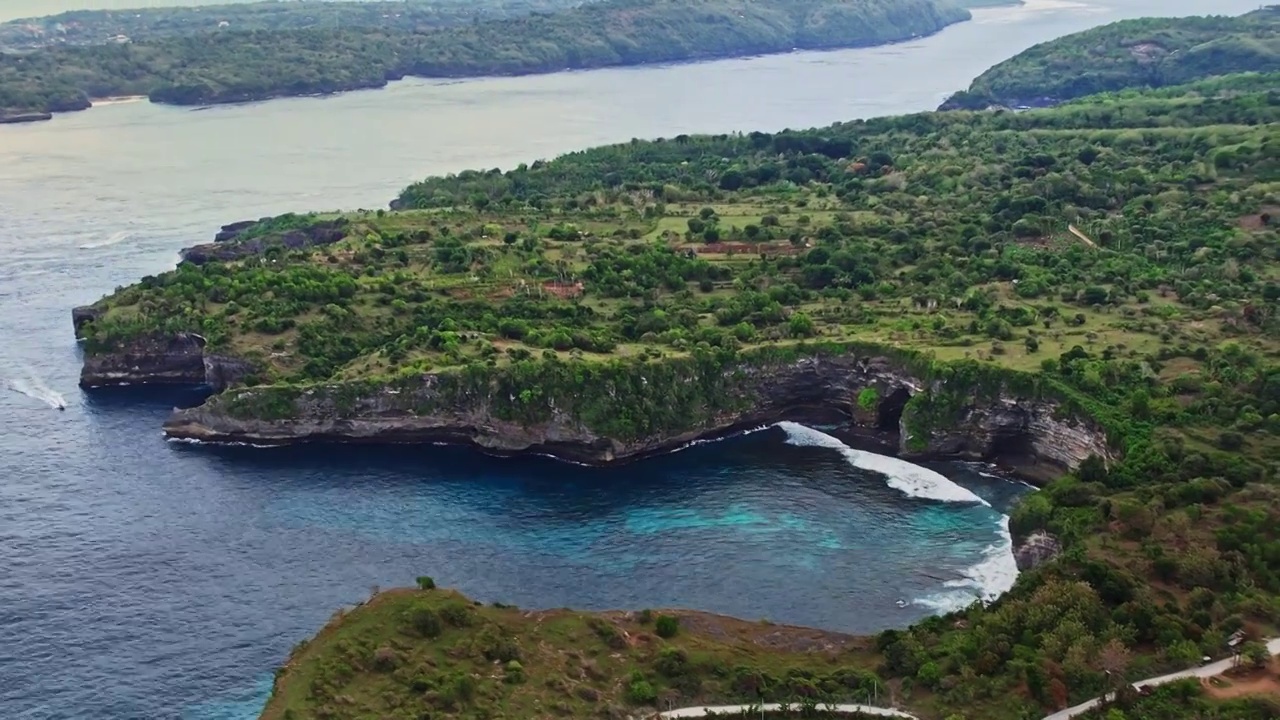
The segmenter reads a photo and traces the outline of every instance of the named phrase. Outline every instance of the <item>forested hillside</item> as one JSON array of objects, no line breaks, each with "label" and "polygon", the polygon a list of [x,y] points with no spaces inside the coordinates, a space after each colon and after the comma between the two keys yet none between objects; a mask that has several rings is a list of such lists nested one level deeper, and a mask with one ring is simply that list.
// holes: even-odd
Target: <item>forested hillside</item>
[{"label": "forested hillside", "polygon": [[[1224,654],[1228,636],[1274,637],[1280,624],[1280,319],[1280,133],[1280,75],[1225,76],[1184,87],[1106,95],[1026,113],[933,113],[851,122],[811,131],[671,138],[597,148],[505,171],[481,170],[415,183],[389,211],[275,218],[188,255],[193,261],[103,299],[81,327],[89,360],[185,331],[201,333],[210,352],[247,361],[255,370],[206,406],[208,412],[286,425],[319,403],[331,428],[375,414],[417,416],[435,408],[368,403],[366,398],[411,398],[428,381],[438,402],[477,403],[515,429],[557,413],[620,438],[682,429],[737,402],[733,385],[748,366],[844,353],[880,354],[954,389],[913,396],[902,418],[910,434],[947,426],[973,399],[1002,386],[1046,398],[1103,429],[1117,456],[1091,459],[1025,500],[1011,516],[1016,539],[1043,532],[1061,547],[1055,558],[1029,571],[999,602],[880,635],[866,652],[840,658],[850,676],[754,661],[729,666],[660,637],[629,664],[549,686],[556,702],[597,715],[616,705],[858,697],[872,671],[900,704],[928,718],[1024,720],[1104,692],[1110,687]],[[501,634],[455,648],[432,663],[398,663],[442,651],[433,641],[401,637],[403,623],[370,621],[351,630],[363,637],[291,668],[275,712],[324,710],[330,718],[382,716],[401,706],[450,718],[497,712],[527,691],[506,685],[531,676],[504,657],[496,676],[470,674]],[[1275,715],[1267,700],[1214,703],[1192,685],[1126,698],[1100,718],[1257,720]],[[568,634],[538,649],[590,657],[606,651]],[[610,691],[577,692],[579,678]]]},{"label": "forested hillside", "polygon": [[407,31],[456,26],[486,20],[562,10],[582,4],[582,0],[381,0],[363,2],[335,1],[284,2],[270,0],[263,2],[107,10],[77,10],[42,17],[21,19],[0,24],[0,49],[31,49],[57,44],[88,45],[114,42],[119,35],[135,41],[169,36],[205,34],[221,30],[293,30],[311,28],[381,28]]},{"label": "forested hillside", "polygon": [[218,32],[85,47],[51,47],[28,54],[0,54],[0,115],[22,111],[56,111],[88,106],[88,98],[132,94],[147,94],[153,101],[180,104],[209,104],[377,87],[402,76],[443,77],[530,73],[790,51],[795,48],[825,48],[880,44],[927,34],[969,17],[968,12],[940,0],[707,0],[695,4],[675,0],[608,0],[557,13],[477,23],[460,28],[415,32],[389,28],[313,28],[297,30],[222,30]]},{"label": "forested hillside", "polygon": [[1212,76],[1241,72],[1274,72],[1280,69],[1280,5],[1237,17],[1150,18],[1118,22],[1037,45],[981,74],[967,91],[955,94],[942,109],[980,109],[992,105],[1017,106],[1041,106],[1102,92],[1112,92],[1129,88],[1150,88],[1177,85]]}]

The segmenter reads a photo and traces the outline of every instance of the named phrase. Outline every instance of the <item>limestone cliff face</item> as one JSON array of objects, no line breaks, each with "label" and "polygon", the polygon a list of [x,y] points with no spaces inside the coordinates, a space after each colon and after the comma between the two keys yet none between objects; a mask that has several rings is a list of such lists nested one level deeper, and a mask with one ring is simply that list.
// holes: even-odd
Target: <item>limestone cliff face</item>
[{"label": "limestone cliff face", "polygon": [[72,309],[72,320],[76,338],[83,338],[82,330],[85,325],[95,320],[101,316],[102,311],[91,306],[80,306]]},{"label": "limestone cliff face", "polygon": [[105,386],[133,384],[185,385],[198,384],[204,382],[203,342],[197,335],[181,334],[168,339],[141,341],[109,353],[96,354],[85,357],[79,384],[85,388]]},{"label": "limestone cliff face", "polygon": [[[877,357],[815,356],[780,365],[742,365],[725,370],[733,375],[734,410],[708,414],[679,430],[636,438],[616,438],[597,431],[550,398],[550,419],[532,424],[505,419],[495,409],[504,399],[481,393],[462,398],[443,392],[440,375],[427,374],[411,386],[374,388],[350,397],[333,388],[314,388],[288,400],[283,419],[265,419],[241,412],[230,413],[218,398],[199,408],[176,411],[164,426],[168,436],[206,441],[281,444],[312,441],[373,443],[460,442],[500,454],[540,453],[588,464],[608,464],[669,451],[693,441],[781,421],[845,422],[893,433],[901,426],[904,407],[911,396],[938,389],[888,359]],[[1072,469],[1091,454],[1112,458],[1103,433],[1084,422],[1057,417],[1059,409],[1051,402],[1003,396],[976,400],[961,410],[959,421],[922,439],[899,435],[901,453],[916,457],[957,457],[990,460],[1012,459],[1040,466],[1046,474]],[[859,403],[860,393],[872,387],[878,400],[874,409]],[[243,390],[237,400],[252,404],[261,390]]]},{"label": "limestone cliff face", "polygon": [[[1110,462],[1114,457],[1102,430],[1081,419],[1061,415],[1057,406],[1050,402],[1003,396],[995,400],[965,408],[961,417],[949,427],[932,430],[922,450],[910,454],[967,458],[981,461],[995,457],[1018,466],[1027,475],[1048,479],[1074,468],[1093,454]],[[904,449],[910,443],[904,418],[902,434]]]},{"label": "limestone cliff face", "polygon": [[135,384],[166,385],[195,385],[206,384],[216,391],[221,391],[253,372],[252,364],[242,360],[205,352],[205,341],[199,335],[184,333],[168,339],[152,339],[139,341],[113,352],[90,355],[85,358],[79,384],[86,388]]}]

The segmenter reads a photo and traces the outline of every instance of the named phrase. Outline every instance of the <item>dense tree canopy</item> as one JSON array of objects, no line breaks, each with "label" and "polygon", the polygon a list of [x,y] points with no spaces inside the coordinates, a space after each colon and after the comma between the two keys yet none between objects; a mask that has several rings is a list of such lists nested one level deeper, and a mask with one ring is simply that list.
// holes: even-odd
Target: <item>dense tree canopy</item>
[{"label": "dense tree canopy", "polygon": [[708,0],[695,4],[674,0],[604,0],[556,13],[493,20],[437,30],[378,26],[243,30],[231,27],[209,33],[150,38],[134,42],[89,46],[55,46],[23,54],[0,54],[0,111],[55,111],[87,106],[89,98],[118,95],[148,95],[153,101],[180,104],[208,104],[376,87],[403,76],[446,77],[531,73],[789,51],[796,48],[825,48],[880,44],[931,33],[968,17],[967,11],[940,0]]},{"label": "dense tree canopy", "polygon": [[967,91],[956,94],[944,104],[944,109],[978,109],[994,104],[1010,106],[1050,104],[1097,93],[1127,89],[1179,85],[1212,76],[1251,71],[1260,72],[1280,72],[1280,6],[1272,6],[1237,18],[1227,17],[1150,18],[1118,22],[1042,43],[994,66],[978,77]]},{"label": "dense tree canopy", "polygon": [[478,21],[562,10],[580,4],[579,0],[399,0],[286,2],[267,0],[217,5],[209,4],[192,7],[157,7],[123,10],[75,10],[38,18],[29,18],[0,23],[0,49],[27,50],[54,45],[88,45],[105,44],[122,35],[136,41],[173,36],[206,34],[226,29],[245,30],[292,30],[312,28],[376,28],[410,30],[459,26]]}]

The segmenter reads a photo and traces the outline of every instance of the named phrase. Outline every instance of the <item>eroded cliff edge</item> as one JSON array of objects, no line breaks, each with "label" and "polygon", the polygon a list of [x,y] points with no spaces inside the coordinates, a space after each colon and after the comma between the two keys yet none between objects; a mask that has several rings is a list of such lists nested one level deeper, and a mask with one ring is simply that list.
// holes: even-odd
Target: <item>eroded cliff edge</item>
[{"label": "eroded cliff edge", "polygon": [[[902,456],[1010,460],[1046,478],[1073,468],[1091,455],[1113,459],[1103,428],[1026,377],[1020,388],[997,371],[943,375],[929,370],[929,364],[848,346],[792,347],[743,354],[732,358],[683,358],[612,364],[533,361],[500,367],[483,366],[378,380],[299,386],[258,386],[232,389],[196,408],[175,411],[163,428],[171,438],[273,445],[306,442],[397,443],[450,442],[469,444],[497,454],[539,453],[586,464],[605,465],[670,451],[693,441],[786,420],[844,424],[878,433],[896,444]],[[192,361],[191,376],[200,375]]]}]

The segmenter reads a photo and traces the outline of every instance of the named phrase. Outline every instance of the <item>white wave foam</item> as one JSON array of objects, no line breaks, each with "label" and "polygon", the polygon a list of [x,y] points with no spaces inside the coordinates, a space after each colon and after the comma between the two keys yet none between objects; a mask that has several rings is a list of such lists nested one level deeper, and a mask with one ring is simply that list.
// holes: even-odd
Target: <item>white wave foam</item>
[{"label": "white wave foam", "polygon": [[987,546],[983,551],[982,560],[965,570],[962,578],[945,582],[946,591],[915,600],[913,604],[932,609],[941,614],[959,611],[976,602],[990,603],[1012,588],[1019,573],[1013,553],[1013,544],[1009,526],[1010,518],[1003,514],[999,520],[1000,540]]},{"label": "white wave foam", "polygon": [[937,472],[896,458],[853,449],[838,439],[820,431],[793,422],[785,421],[776,425],[788,435],[787,443],[796,446],[822,447],[839,451],[853,466],[885,476],[887,484],[909,496],[948,502],[978,503],[989,506],[986,501]]},{"label": "white wave foam", "polygon": [[132,234],[128,231],[118,231],[103,241],[84,243],[79,245],[79,249],[94,249],[111,246],[127,240]]},{"label": "white wave foam", "polygon": [[277,445],[263,444],[258,444],[235,441],[208,441],[191,438],[182,438],[170,437],[166,435],[165,440],[170,443],[177,444],[183,444],[197,446],[222,447],[247,447],[263,449],[277,448]]},{"label": "white wave foam", "polygon": [[11,379],[6,383],[10,389],[21,394],[45,403],[50,407],[56,409],[66,407],[65,396],[50,388],[43,381],[33,377],[25,379]]}]

